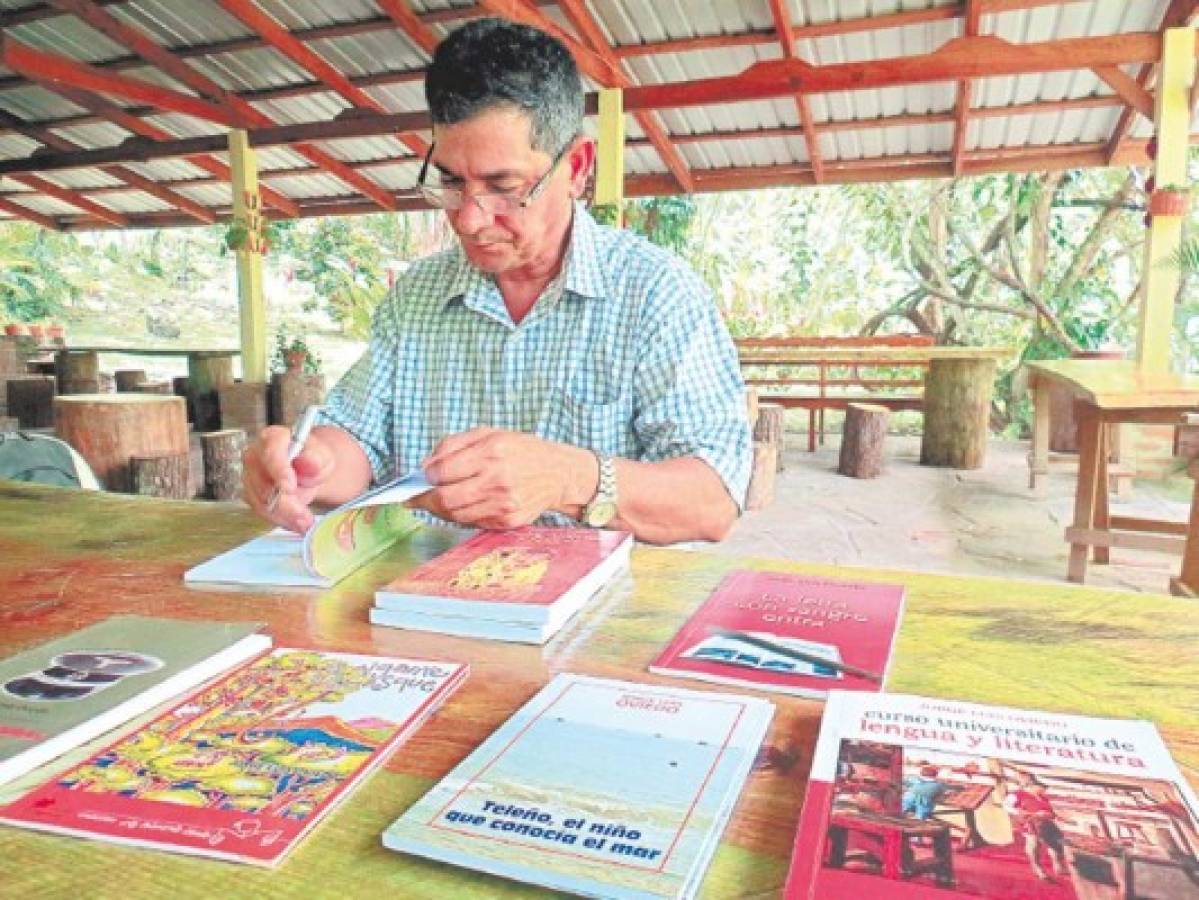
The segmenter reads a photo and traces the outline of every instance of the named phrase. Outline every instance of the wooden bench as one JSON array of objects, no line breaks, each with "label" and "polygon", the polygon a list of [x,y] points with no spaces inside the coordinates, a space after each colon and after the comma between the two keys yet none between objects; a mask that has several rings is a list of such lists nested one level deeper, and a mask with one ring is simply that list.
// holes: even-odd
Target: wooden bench
[{"label": "wooden bench", "polygon": [[844,410],[850,402],[866,402],[897,410],[922,410],[924,405],[923,385],[930,358],[922,351],[933,346],[935,338],[925,335],[890,335],[870,337],[809,337],[743,338],[735,340],[746,384],[758,390],[762,402],[809,410],[808,450],[813,452],[824,439],[824,412],[829,409]]}]

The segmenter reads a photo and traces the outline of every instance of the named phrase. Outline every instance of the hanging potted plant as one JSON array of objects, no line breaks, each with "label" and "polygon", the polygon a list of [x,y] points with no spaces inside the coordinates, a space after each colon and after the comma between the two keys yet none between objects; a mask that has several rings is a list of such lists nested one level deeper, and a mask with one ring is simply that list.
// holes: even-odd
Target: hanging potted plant
[{"label": "hanging potted plant", "polygon": [[1188,214],[1190,203],[1190,190],[1188,186],[1182,185],[1166,185],[1159,188],[1155,188],[1150,196],[1149,212],[1152,216],[1182,216]]},{"label": "hanging potted plant", "polygon": [[293,337],[280,330],[276,335],[276,340],[273,369],[278,372],[318,374],[320,370],[320,358],[301,337]]}]

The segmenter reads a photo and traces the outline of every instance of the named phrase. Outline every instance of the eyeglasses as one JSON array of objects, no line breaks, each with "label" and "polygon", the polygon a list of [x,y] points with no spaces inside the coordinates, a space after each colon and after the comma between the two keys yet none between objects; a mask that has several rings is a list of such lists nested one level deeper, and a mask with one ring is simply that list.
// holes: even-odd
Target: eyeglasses
[{"label": "eyeglasses", "polygon": [[550,177],[563,159],[573,143],[572,139],[555,156],[546,172],[522,195],[518,192],[491,192],[468,194],[460,188],[428,186],[424,183],[427,176],[435,144],[430,146],[422,165],[416,187],[420,194],[433,207],[451,211],[456,211],[462,208],[469,199],[481,210],[493,216],[511,215],[530,206],[548,185]]}]

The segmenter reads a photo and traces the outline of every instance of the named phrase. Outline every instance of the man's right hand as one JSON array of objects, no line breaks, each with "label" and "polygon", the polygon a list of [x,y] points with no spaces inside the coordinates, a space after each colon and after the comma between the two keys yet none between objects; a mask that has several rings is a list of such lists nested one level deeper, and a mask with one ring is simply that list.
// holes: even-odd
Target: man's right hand
[{"label": "man's right hand", "polygon": [[[247,447],[243,455],[243,498],[256,513],[268,521],[298,533],[304,533],[315,519],[309,507],[321,487],[333,474],[335,463],[333,447],[320,434],[321,429],[314,430],[298,456],[289,463],[287,453],[292,431],[282,426],[270,426],[261,431],[258,438]],[[274,506],[268,509],[271,497],[277,488],[278,496]]]}]

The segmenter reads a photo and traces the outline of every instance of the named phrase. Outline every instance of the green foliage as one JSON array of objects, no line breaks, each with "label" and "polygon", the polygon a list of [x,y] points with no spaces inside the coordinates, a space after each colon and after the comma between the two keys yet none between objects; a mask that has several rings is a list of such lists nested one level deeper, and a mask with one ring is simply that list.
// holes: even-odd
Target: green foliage
[{"label": "green foliage", "polygon": [[310,374],[318,374],[321,370],[321,358],[308,344],[303,337],[290,334],[285,328],[281,327],[276,331],[274,350],[271,361],[272,371],[283,372],[288,370],[290,358],[294,354],[303,354],[303,372]]},{"label": "green foliage", "polygon": [[682,255],[685,251],[697,210],[695,198],[689,196],[642,198],[626,202],[624,209],[627,229],[642,235],[652,242]]},{"label": "green foliage", "polygon": [[78,267],[77,258],[82,252],[77,239],[72,236],[47,231],[31,223],[11,222],[0,225],[0,303],[5,317],[14,321],[30,322],[60,315],[80,294],[76,276]]}]

